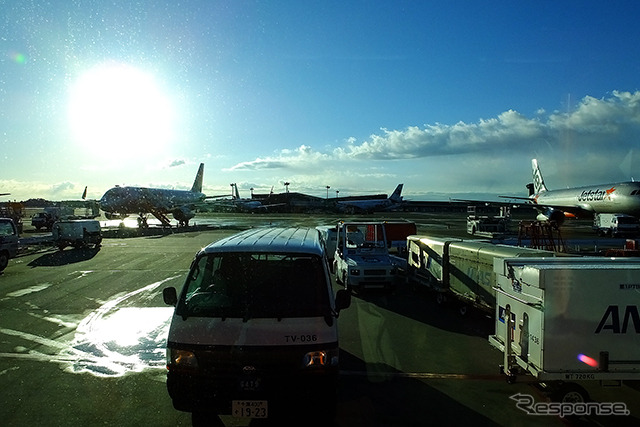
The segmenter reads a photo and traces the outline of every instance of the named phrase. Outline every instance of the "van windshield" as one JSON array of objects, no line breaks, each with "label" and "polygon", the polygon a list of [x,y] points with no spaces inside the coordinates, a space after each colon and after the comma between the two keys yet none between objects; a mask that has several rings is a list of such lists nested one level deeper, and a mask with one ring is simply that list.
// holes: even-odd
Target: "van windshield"
[{"label": "van windshield", "polygon": [[225,253],[201,255],[193,264],[183,290],[175,313],[182,316],[254,318],[316,317],[330,314],[329,291],[322,259],[308,254]]}]

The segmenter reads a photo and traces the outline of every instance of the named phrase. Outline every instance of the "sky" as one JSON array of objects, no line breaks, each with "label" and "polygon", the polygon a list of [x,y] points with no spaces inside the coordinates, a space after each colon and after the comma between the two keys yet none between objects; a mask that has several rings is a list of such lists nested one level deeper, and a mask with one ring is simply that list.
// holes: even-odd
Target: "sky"
[{"label": "sky", "polygon": [[549,189],[640,179],[640,4],[635,1],[330,1],[102,1],[98,0],[0,1],[0,193],[11,192],[0,200],[79,199],[86,185],[89,198],[97,199],[114,184],[189,189],[200,162],[205,163],[203,192],[209,195],[230,194],[230,183],[237,183],[241,196],[286,190],[328,197],[391,193],[398,183],[404,183],[403,197],[412,200],[444,200],[461,197],[493,198],[504,194],[525,196],[531,177],[531,158],[537,158]]}]

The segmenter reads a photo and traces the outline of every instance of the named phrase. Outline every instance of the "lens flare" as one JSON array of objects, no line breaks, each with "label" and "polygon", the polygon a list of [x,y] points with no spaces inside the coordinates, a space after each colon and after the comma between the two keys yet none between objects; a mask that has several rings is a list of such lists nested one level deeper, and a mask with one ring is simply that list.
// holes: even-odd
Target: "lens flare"
[{"label": "lens flare", "polygon": [[583,354],[579,354],[577,357],[580,361],[592,367],[598,367],[598,361],[590,357]]},{"label": "lens flare", "polygon": [[9,55],[10,57],[15,63],[20,64],[24,64],[26,61],[26,56],[22,53],[16,52],[12,52]]}]

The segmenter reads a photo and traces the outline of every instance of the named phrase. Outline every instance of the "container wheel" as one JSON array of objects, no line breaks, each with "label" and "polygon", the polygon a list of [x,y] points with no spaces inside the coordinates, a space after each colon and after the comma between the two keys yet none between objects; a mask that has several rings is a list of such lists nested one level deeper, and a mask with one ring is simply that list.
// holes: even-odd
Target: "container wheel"
[{"label": "container wheel", "polygon": [[584,403],[589,401],[590,399],[588,392],[581,386],[577,384],[573,383],[564,383],[557,388],[557,389],[553,391],[550,397],[552,401],[564,403]]}]

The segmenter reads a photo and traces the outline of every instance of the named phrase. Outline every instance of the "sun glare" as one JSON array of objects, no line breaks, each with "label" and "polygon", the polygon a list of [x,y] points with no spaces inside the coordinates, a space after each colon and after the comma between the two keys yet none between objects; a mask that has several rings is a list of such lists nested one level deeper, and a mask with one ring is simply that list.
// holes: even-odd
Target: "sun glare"
[{"label": "sun glare", "polygon": [[95,68],[82,75],[71,89],[69,108],[70,127],[77,142],[88,148],[102,151],[110,149],[116,149],[129,154],[138,154],[148,150],[156,150],[165,146],[172,137],[172,110],[169,100],[158,87],[153,76],[131,66],[120,64],[110,64]]}]

